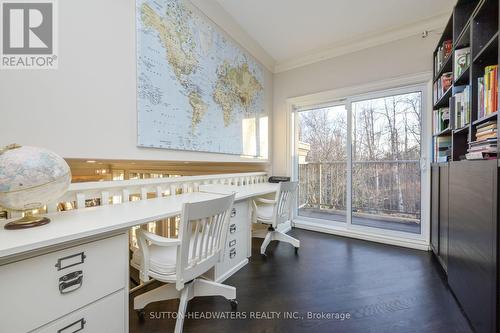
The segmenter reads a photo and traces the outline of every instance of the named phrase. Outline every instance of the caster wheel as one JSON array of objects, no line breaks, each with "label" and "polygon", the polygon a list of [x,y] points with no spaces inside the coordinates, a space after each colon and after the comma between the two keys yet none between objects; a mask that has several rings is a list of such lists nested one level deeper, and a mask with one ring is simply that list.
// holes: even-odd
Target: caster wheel
[{"label": "caster wheel", "polygon": [[298,254],[299,247],[295,247],[295,254]]},{"label": "caster wheel", "polygon": [[143,309],[138,309],[140,310],[136,310],[136,312],[140,322],[144,322],[145,320],[145,310]]},{"label": "caster wheel", "polygon": [[236,299],[231,299],[233,300],[230,300],[231,309],[233,310],[237,310],[238,303]]}]

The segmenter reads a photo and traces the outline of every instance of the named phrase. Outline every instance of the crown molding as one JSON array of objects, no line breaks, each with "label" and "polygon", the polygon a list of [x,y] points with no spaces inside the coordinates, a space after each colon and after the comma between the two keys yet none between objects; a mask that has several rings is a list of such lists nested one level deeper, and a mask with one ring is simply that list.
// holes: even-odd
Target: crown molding
[{"label": "crown molding", "polygon": [[413,24],[391,29],[381,33],[372,33],[363,37],[357,38],[357,42],[347,43],[340,43],[332,45],[325,49],[317,50],[298,57],[293,58],[281,62],[277,62],[272,73],[278,73],[283,72],[330,59],[343,55],[384,44],[413,36],[419,35],[424,31],[431,31],[444,28],[449,18],[450,13],[444,13],[442,14]]},{"label": "crown molding", "polygon": [[417,73],[416,74],[399,76],[352,86],[329,90],[301,96],[291,97],[286,100],[289,109],[293,108],[305,108],[313,106],[317,107],[322,106],[326,106],[345,101],[346,98],[355,96],[360,97],[376,91],[395,89],[404,86],[411,86],[429,83],[432,81],[433,75],[432,71]]}]

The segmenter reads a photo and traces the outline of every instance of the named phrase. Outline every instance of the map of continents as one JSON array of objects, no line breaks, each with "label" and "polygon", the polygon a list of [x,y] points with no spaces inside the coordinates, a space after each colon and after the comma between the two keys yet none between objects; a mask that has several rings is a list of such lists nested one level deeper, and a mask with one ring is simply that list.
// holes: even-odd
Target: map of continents
[{"label": "map of continents", "polygon": [[235,43],[226,37],[214,24],[197,12],[184,0],[137,0],[138,52],[137,58],[138,84],[138,146],[238,154],[256,154],[255,149],[247,149],[248,141],[256,140],[250,146],[255,148],[257,140],[257,126],[259,117],[264,116],[263,77],[263,69]]}]

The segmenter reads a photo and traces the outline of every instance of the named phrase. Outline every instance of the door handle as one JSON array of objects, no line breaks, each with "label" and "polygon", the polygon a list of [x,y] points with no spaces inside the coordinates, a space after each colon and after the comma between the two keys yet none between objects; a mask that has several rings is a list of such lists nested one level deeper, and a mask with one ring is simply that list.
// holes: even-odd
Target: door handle
[{"label": "door handle", "polygon": [[421,171],[426,171],[427,169],[427,159],[426,157],[422,157],[420,160],[420,165]]}]

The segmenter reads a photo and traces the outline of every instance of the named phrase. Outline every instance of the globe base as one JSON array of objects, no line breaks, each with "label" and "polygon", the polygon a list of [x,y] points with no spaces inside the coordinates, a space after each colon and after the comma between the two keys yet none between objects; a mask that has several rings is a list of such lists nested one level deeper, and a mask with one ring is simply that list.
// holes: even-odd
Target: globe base
[{"label": "globe base", "polygon": [[50,222],[50,219],[40,216],[26,216],[22,218],[8,223],[4,226],[4,229],[11,230],[23,229],[35,227],[47,224]]}]

